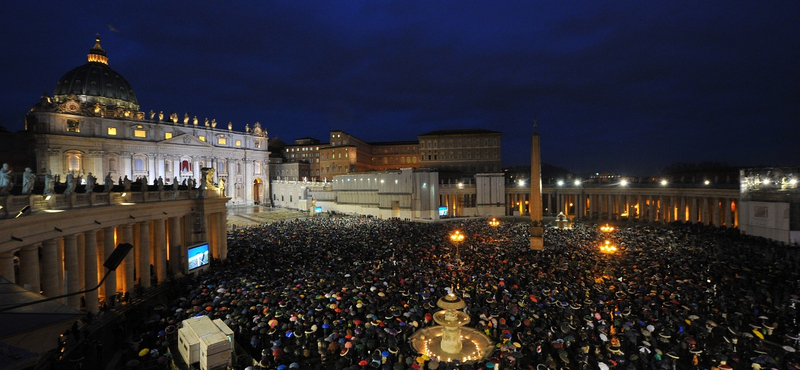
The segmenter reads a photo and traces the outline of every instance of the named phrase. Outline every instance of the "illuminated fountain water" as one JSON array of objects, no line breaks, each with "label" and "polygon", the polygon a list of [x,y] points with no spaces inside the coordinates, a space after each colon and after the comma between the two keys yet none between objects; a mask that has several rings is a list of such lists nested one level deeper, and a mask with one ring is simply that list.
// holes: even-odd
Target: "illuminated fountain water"
[{"label": "illuminated fountain water", "polygon": [[462,363],[481,361],[490,355],[493,349],[493,344],[489,337],[478,330],[464,326],[470,322],[469,316],[461,310],[467,305],[462,299],[451,292],[438,300],[437,306],[443,309],[433,315],[434,320],[438,325],[420,329],[413,334],[410,339],[412,347],[419,353],[441,362],[449,362],[458,361]]}]

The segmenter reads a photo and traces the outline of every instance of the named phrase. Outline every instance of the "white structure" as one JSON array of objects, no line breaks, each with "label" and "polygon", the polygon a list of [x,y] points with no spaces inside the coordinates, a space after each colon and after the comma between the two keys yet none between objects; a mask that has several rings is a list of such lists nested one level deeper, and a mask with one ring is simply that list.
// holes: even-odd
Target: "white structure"
[{"label": "white structure", "polygon": [[224,183],[224,196],[231,197],[229,204],[250,204],[259,203],[266,199],[269,167],[268,135],[258,122],[244,132],[234,132],[230,123],[224,128],[217,128],[216,120],[205,118],[202,122],[186,113],[180,118],[176,112],[165,116],[163,112],[146,114],[140,111],[135,93],[126,80],[108,66],[108,59],[98,40],[90,51],[87,63],[68,72],[58,81],[52,98],[45,93],[26,117],[26,131],[31,134],[35,147],[35,171],[40,179],[49,174],[65,179],[69,174],[85,178],[92,173],[101,185],[107,177],[118,183],[126,177],[133,181],[145,178],[149,184],[155,184],[160,177],[165,185],[172,185],[176,178],[179,183],[196,183],[200,181],[200,169],[204,167],[215,168],[214,183]]},{"label": "white structure", "polygon": [[304,211],[313,211],[312,206],[321,207],[323,213],[330,211],[353,214],[370,215],[381,218],[436,219],[438,206],[438,172],[430,170],[409,168],[398,170],[357,173],[335,176],[332,182],[277,181],[272,183],[272,202],[276,207],[296,209]]},{"label": "white structure", "polygon": [[800,191],[798,187],[798,168],[760,168],[758,169],[748,169],[740,171],[740,213],[739,227],[742,233],[762,237],[789,244],[795,244],[800,243]]},{"label": "white structure", "polygon": [[231,361],[234,350],[234,335],[232,330],[220,319],[211,320],[208,316],[200,316],[182,321],[182,326],[178,331],[178,345],[180,354],[185,363],[189,365],[199,363],[200,370],[215,370],[226,369],[232,365]]}]

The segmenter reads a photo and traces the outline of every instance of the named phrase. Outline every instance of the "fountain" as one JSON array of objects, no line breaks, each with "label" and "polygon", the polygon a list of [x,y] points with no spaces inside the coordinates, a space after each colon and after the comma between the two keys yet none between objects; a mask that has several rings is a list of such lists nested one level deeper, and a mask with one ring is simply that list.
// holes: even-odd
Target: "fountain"
[{"label": "fountain", "polygon": [[478,330],[464,326],[470,322],[469,316],[461,310],[467,305],[461,298],[451,292],[438,300],[437,305],[442,310],[434,314],[433,318],[437,325],[421,329],[415,332],[410,339],[412,347],[419,353],[441,362],[454,362],[467,363],[480,361],[489,356],[493,349],[493,344],[489,337]]}]

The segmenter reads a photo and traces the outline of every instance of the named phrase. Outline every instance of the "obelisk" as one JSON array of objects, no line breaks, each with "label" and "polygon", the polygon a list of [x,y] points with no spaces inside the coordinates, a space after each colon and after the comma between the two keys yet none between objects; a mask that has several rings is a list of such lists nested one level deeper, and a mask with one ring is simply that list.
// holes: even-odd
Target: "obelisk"
[{"label": "obelisk", "polygon": [[541,169],[540,146],[540,139],[538,133],[538,123],[536,119],[534,121],[534,132],[532,137],[531,156],[531,169],[530,188],[529,213],[531,218],[530,239],[531,250],[543,250],[543,231],[542,190]]}]

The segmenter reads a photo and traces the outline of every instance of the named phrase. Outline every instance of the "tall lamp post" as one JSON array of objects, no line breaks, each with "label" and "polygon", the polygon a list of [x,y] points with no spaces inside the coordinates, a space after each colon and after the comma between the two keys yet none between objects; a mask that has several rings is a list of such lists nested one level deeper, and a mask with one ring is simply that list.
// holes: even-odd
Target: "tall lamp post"
[{"label": "tall lamp post", "polygon": [[456,256],[455,254],[456,261],[460,262],[459,245],[459,244],[465,240],[465,235],[459,230],[455,230],[449,236],[451,241],[452,241],[456,248]]}]

